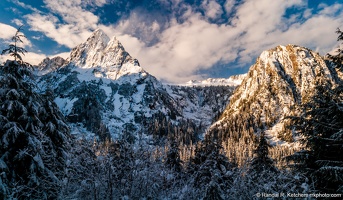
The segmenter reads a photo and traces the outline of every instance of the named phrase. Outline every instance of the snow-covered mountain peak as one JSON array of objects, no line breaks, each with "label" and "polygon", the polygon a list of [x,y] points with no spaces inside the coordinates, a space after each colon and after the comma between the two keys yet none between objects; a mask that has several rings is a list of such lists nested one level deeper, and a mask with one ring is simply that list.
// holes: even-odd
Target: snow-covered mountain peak
[{"label": "snow-covered mountain peak", "polygon": [[[82,123],[87,130],[97,134],[101,137],[98,130],[102,127],[106,127],[103,133],[110,134],[114,137],[121,137],[124,131],[134,134],[139,130],[146,128],[152,129],[143,125],[148,121],[152,121],[156,117],[175,120],[181,116],[182,109],[176,106],[176,102],[166,91],[164,87],[157,79],[141,68],[137,60],[131,57],[120,42],[116,37],[109,39],[107,35],[101,30],[97,30],[83,43],[74,48],[71,53],[64,66],[59,69],[46,74],[40,78],[39,84],[41,89],[53,88],[55,96],[55,101],[70,123]],[[79,129],[77,126],[73,132],[77,133]]]},{"label": "snow-covered mountain peak", "polygon": [[316,93],[316,86],[320,84],[336,85],[337,75],[331,67],[327,65],[322,57],[317,53],[307,48],[294,45],[281,46],[265,51],[257,58],[256,63],[252,66],[241,84],[230,98],[230,103],[224,113],[220,121],[217,122],[215,126],[227,126],[237,120],[238,115],[242,122],[242,126],[253,127],[255,132],[261,131],[261,129],[267,129],[265,134],[274,141],[283,140],[291,141],[293,135],[289,132],[286,132],[284,117],[297,115],[294,107],[310,100]]},{"label": "snow-covered mountain peak", "polygon": [[123,46],[118,39],[114,36],[111,40],[101,29],[97,29],[87,40],[87,41],[79,45],[73,49],[68,60],[70,64],[78,68],[80,68],[84,71],[81,73],[85,73],[89,72],[92,73],[97,77],[101,77],[109,79],[116,80],[120,77],[128,74],[132,74],[143,73],[145,72],[139,65],[138,61],[130,56],[128,52],[126,52]]},{"label": "snow-covered mountain peak", "polygon": [[93,44],[107,44],[110,40],[110,39],[102,29],[96,29],[92,34],[87,40],[88,43]]},{"label": "snow-covered mountain peak", "polygon": [[[73,127],[73,133],[78,134],[84,132],[83,128],[96,134],[100,137],[111,134],[113,138],[119,138],[128,133],[134,136],[142,130],[147,130],[147,133],[161,132],[155,124],[163,123],[163,127],[168,127],[174,132],[173,126],[183,127],[184,132],[188,131],[187,135],[195,140],[198,134],[202,134],[211,123],[223,110],[228,103],[229,97],[235,87],[227,86],[227,84],[215,84],[218,86],[204,87],[188,87],[164,85],[151,75],[140,67],[139,62],[130,56],[124,47],[116,37],[108,38],[101,30],[97,30],[83,43],[74,48],[66,62],[63,66],[44,75],[40,78],[39,85],[42,90],[49,88],[54,90],[55,101]],[[210,79],[207,82],[221,82]]]},{"label": "snow-covered mountain peak", "polygon": [[58,69],[63,66],[66,62],[66,60],[59,56],[56,56],[56,57],[49,59],[51,58],[47,57],[37,65],[37,69],[39,70],[39,74],[41,74],[42,75]]},{"label": "snow-covered mountain peak", "polygon": [[294,45],[281,46],[281,45],[263,52],[258,58],[255,64],[250,69],[247,76],[242,83],[242,88],[246,88],[242,92],[243,98],[249,97],[255,95],[254,91],[259,91],[262,87],[266,90],[277,90],[277,94],[282,88],[277,87],[283,82],[285,87],[292,91],[291,95],[294,100],[300,102],[304,99],[315,86],[319,78],[328,81],[332,81],[332,76],[330,70],[326,65],[325,62],[321,56],[315,52],[307,48]]},{"label": "snow-covered mountain peak", "polygon": [[113,36],[109,41],[107,44],[106,50],[107,49],[109,50],[118,48],[123,50],[124,52],[125,50],[123,46],[117,38],[116,36]]}]

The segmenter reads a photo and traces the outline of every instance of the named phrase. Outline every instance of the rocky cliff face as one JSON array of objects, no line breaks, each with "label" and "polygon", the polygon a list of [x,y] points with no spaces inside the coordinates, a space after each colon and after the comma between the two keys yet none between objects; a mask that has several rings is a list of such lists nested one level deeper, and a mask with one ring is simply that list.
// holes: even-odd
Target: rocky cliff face
[{"label": "rocky cliff face", "polygon": [[73,49],[68,60],[68,62],[82,69],[92,69],[95,76],[99,78],[107,78],[113,80],[119,79],[119,77],[130,74],[135,74],[145,72],[140,66],[137,60],[131,57],[128,52],[126,52],[122,44],[114,36],[111,40],[102,30],[98,29],[87,39],[87,41],[79,45]]},{"label": "rocky cliff face", "polygon": [[[219,116],[228,102],[229,97],[234,87],[230,86],[221,86],[216,89],[202,88],[187,88],[179,89],[175,86],[164,85],[142,68],[136,59],[132,58],[119,41],[114,37],[110,40],[102,30],[96,30],[86,41],[73,49],[64,64],[41,77],[39,83],[43,90],[52,90],[55,100],[73,128],[73,133],[80,134],[84,133],[88,136],[97,135],[103,138],[109,137],[116,138],[125,138],[137,139],[138,135],[142,133],[149,135],[159,135],[166,136],[172,134],[195,141],[212,122],[214,117]],[[51,62],[42,62],[41,69],[47,69],[51,66],[58,65]]]},{"label": "rocky cliff face", "polygon": [[[229,104],[220,120],[213,125],[212,130],[222,126],[224,138],[231,134],[240,135],[244,132],[253,133],[265,131],[271,142],[276,143],[292,142],[294,138],[291,131],[286,129],[287,122],[284,117],[297,114],[294,108],[299,105],[308,101],[315,93],[315,87],[319,84],[326,84],[333,85],[337,84],[338,77],[334,70],[326,64],[322,57],[313,51],[306,48],[293,45],[279,46],[273,49],[263,52],[251,68],[239,87],[235,91],[232,96]],[[237,126],[234,128],[230,127]]]},{"label": "rocky cliff face", "polygon": [[[110,39],[100,30],[96,30],[86,41],[73,49],[62,67],[41,77],[39,83],[43,90],[53,90],[55,101],[74,128],[74,133],[88,132],[88,134],[95,134],[105,138],[111,135],[115,138],[121,137],[125,133],[134,134],[146,127],[141,124],[146,123],[148,119],[152,120],[157,114],[163,114],[166,119],[175,119],[180,116],[182,111],[177,107],[174,99],[170,97],[166,90],[160,82],[140,67],[138,61],[130,56],[121,44],[115,37]],[[47,66],[41,68],[49,68],[49,64]]]},{"label": "rocky cliff face", "polygon": [[176,102],[177,106],[182,110],[182,114],[184,118],[189,119],[193,121],[198,125],[200,125],[204,128],[208,128],[212,123],[218,119],[228,104],[233,91],[236,87],[236,85],[232,86],[232,85],[207,85],[200,84],[202,85],[191,85],[193,86],[185,85],[172,85],[166,86],[168,92],[173,98]]},{"label": "rocky cliff face", "polygon": [[36,67],[40,73],[40,74],[44,74],[57,70],[61,67],[66,63],[66,60],[61,57],[58,56],[51,59],[48,57],[44,59],[41,63],[39,63],[37,67]]}]

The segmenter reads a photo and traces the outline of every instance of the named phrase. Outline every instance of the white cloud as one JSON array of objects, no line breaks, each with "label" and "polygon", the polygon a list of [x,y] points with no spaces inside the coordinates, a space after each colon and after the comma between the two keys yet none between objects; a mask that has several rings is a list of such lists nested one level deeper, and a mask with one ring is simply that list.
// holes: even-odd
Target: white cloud
[{"label": "white cloud", "polygon": [[41,40],[42,38],[42,36],[32,36],[31,38],[35,40]]},{"label": "white cloud", "polygon": [[17,19],[14,19],[10,21],[18,26],[22,26],[24,24],[22,20]]},{"label": "white cloud", "polygon": [[76,25],[79,29],[95,28],[95,26],[98,22],[98,17],[91,12],[84,10],[81,5],[81,0],[45,0],[46,5],[51,11],[56,13],[61,16],[64,22],[72,25]]},{"label": "white cloud", "polygon": [[87,39],[87,37],[91,34],[90,30],[86,28],[82,29],[82,28],[77,26],[77,24],[73,25],[74,24],[64,24],[60,23],[56,17],[52,15],[31,14],[33,15],[26,15],[27,23],[31,26],[31,30],[38,31],[42,32],[48,37],[54,40],[58,43],[67,47],[72,48],[79,44]]},{"label": "white cloud", "polygon": [[152,23],[151,28],[152,32],[158,32],[160,30],[160,26],[156,20]]},{"label": "white cloud", "polygon": [[6,24],[0,23],[0,37],[1,39],[10,40],[15,33],[16,32],[16,28],[15,28],[11,26]]},{"label": "white cloud", "polygon": [[160,78],[170,81],[185,81],[190,79],[197,70],[209,68],[218,62],[229,62],[238,59],[239,64],[245,64],[252,63],[259,54],[263,51],[281,44],[285,45],[291,43],[313,48],[323,54],[330,50],[335,43],[336,36],[334,32],[343,22],[343,15],[333,15],[328,13],[337,12],[341,6],[335,5],[330,7],[326,7],[320,12],[314,15],[307,8],[305,13],[306,17],[302,23],[284,17],[287,8],[296,7],[302,8],[306,5],[304,1],[299,0],[285,1],[278,1],[260,0],[258,3],[253,0],[249,0],[237,7],[237,20],[234,21],[235,26],[221,25],[210,24],[202,18],[196,13],[187,14],[187,19],[183,24],[178,23],[174,20],[169,27],[162,32],[160,36],[160,42],[150,47],[144,46],[142,42],[134,42],[138,45],[127,50],[133,52],[143,66],[150,72]]},{"label": "white cloud", "polygon": [[[21,56],[23,60],[24,61],[34,65],[35,64],[37,64],[43,60],[46,56],[47,55],[34,53],[32,52],[27,52],[29,53],[25,53],[25,55],[21,55]],[[6,61],[7,60],[13,60],[13,58],[8,55],[0,55],[0,62],[2,63]]]},{"label": "white cloud", "polygon": [[25,9],[32,10],[30,11],[37,12],[41,12],[39,10],[33,7],[18,0],[12,0],[12,2],[21,7]]},{"label": "white cloud", "polygon": [[129,19],[121,20],[116,26],[114,32],[118,34],[129,34],[139,38],[140,39],[145,43],[149,44],[153,43],[159,38],[161,29],[162,29],[161,26],[155,17],[152,17],[147,14],[142,12],[138,9],[137,10],[133,10],[128,18]]},{"label": "white cloud", "polygon": [[31,52],[27,52],[29,53],[25,54],[25,56],[23,56],[23,60],[26,62],[31,63],[29,64],[35,65],[39,63],[45,58],[48,57],[44,54],[40,54]]},{"label": "white cloud", "polygon": [[104,6],[105,4],[109,3],[109,0],[83,0],[82,3],[86,5],[88,5],[100,7]]},{"label": "white cloud", "polygon": [[[18,29],[6,24],[0,23],[0,33],[0,39],[4,40],[8,44],[12,42],[11,39],[16,32],[17,30]],[[21,55],[24,61],[29,63],[35,65],[42,61],[48,55],[31,52],[27,52],[29,53],[25,53],[25,55]],[[13,59],[7,54],[5,55],[0,55],[0,63],[2,63],[6,61],[8,59]],[[31,42],[26,38],[22,38],[23,40],[23,42],[22,46],[24,47],[28,46],[32,46]],[[65,58],[69,55],[69,51],[68,53],[63,52],[65,53],[60,53],[56,55],[49,55],[49,57],[61,56],[61,57]]]},{"label": "white cloud", "polygon": [[[82,0],[43,0],[47,8],[51,10],[53,14],[49,14],[35,13],[26,15],[27,23],[31,26],[31,30],[43,32],[47,37],[49,37],[57,42],[70,48],[74,47],[80,43],[86,40],[91,33],[91,31],[96,29],[98,25],[99,18],[91,12],[86,10],[82,6]],[[97,0],[99,1],[93,2],[97,5],[104,5],[105,1],[101,0]],[[56,16],[52,15],[55,14],[61,17],[63,21],[60,21]]]},{"label": "white cloud", "polygon": [[[33,65],[38,65],[41,61],[47,57],[53,58],[54,57],[59,56],[65,59],[69,56],[70,52],[65,52],[52,55],[40,54],[41,53],[27,52],[29,53],[25,53],[25,55],[21,55],[23,60]],[[2,63],[9,59],[9,60],[13,60],[13,58],[8,55],[0,55],[0,63]]]},{"label": "white cloud", "polygon": [[[99,18],[89,11],[85,10],[81,0],[63,1],[45,0],[46,5],[54,14],[46,15],[39,13],[28,15],[26,17],[33,30],[42,32],[59,43],[71,48],[86,40],[93,29],[102,28],[110,37],[116,35],[130,54],[137,58],[146,70],[159,78],[175,82],[186,81],[197,77],[193,74],[200,69],[208,69],[218,62],[230,63],[237,60],[239,64],[251,64],[262,51],[281,44],[285,45],[291,43],[313,48],[323,54],[331,49],[336,43],[334,30],[343,24],[342,4],[336,4],[329,6],[322,4],[318,13],[306,8],[307,4],[305,0],[274,1],[266,0],[247,0],[237,5],[235,0],[227,0],[223,8],[216,1],[203,0],[202,7],[206,10],[205,18],[188,6],[184,5],[180,0],[164,1],[172,7],[182,7],[184,11],[179,21],[172,17],[170,21],[162,25],[158,21],[145,18],[143,14],[136,11],[131,12],[130,17],[115,25],[103,25],[99,23]],[[206,20],[206,17],[212,19],[218,18],[223,12],[224,8],[228,12],[236,11],[232,21],[233,26],[212,24]],[[294,13],[286,19],[285,14],[288,8],[299,8],[302,12]],[[97,0],[94,5],[102,6],[107,2],[104,0]],[[154,38],[159,39],[152,43],[146,42]],[[61,21],[54,15],[62,17]],[[137,29],[139,34],[133,34]]]},{"label": "white cloud", "polygon": [[[13,41],[10,39],[14,36],[17,30],[17,28],[15,28],[12,26],[6,24],[0,23],[0,40],[1,38],[4,42],[4,43],[9,44]],[[29,46],[30,47],[32,46],[31,42],[26,38],[21,38],[23,42],[20,46],[25,47]]]},{"label": "white cloud", "polygon": [[181,25],[174,20],[169,28],[163,31],[160,38],[160,42],[150,47],[144,45],[144,43],[127,35],[118,37],[126,48],[132,55],[137,57],[144,68],[149,72],[163,79],[170,81],[184,81],[192,77],[194,71],[211,67],[212,65],[221,60],[225,61],[234,60],[237,56],[237,54],[229,45],[230,40],[233,40],[236,34],[235,31],[227,31],[229,27],[222,25],[211,24],[203,19],[198,15],[194,15]]},{"label": "white cloud", "polygon": [[[320,50],[320,53],[326,53],[335,43],[335,35],[334,30],[343,23],[342,14],[334,16],[328,13],[321,12],[308,18],[303,23],[297,22],[290,24],[288,20],[283,17],[285,10],[291,6],[303,6],[303,2],[299,1],[288,1],[282,4],[276,4],[266,0],[265,5],[269,4],[270,10],[263,11],[264,8],[254,7],[253,3],[249,4],[243,4],[241,8],[238,11],[238,15],[242,16],[237,23],[237,26],[247,33],[240,37],[241,43],[245,50],[240,55],[241,62],[252,62],[252,58],[258,56],[262,51],[273,47],[279,44],[296,44]],[[332,9],[335,10],[337,6],[333,5],[331,8],[327,7],[328,10]],[[249,15],[248,12],[254,10],[255,8],[256,12]]]},{"label": "white cloud", "polygon": [[236,2],[236,0],[227,0],[224,5],[225,9],[227,13],[231,13],[232,12]]},{"label": "white cloud", "polygon": [[60,53],[48,56],[49,57],[51,58],[56,57],[58,56],[63,58],[66,59],[70,56],[70,52],[63,52],[61,53]]},{"label": "white cloud", "polygon": [[211,0],[204,0],[202,3],[202,7],[204,8],[206,12],[206,16],[210,18],[211,19],[216,19],[220,17],[223,13],[223,11],[221,5],[215,1]]}]

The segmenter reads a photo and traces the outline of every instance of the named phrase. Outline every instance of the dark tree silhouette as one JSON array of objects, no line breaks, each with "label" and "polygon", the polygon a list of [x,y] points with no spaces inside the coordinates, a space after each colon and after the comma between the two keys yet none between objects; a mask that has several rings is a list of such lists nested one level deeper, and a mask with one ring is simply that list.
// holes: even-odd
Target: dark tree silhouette
[{"label": "dark tree silhouette", "polygon": [[268,149],[270,145],[268,143],[265,137],[265,133],[263,132],[262,132],[259,137],[259,140],[258,145],[255,151],[254,150],[255,156],[251,162],[251,167],[249,171],[257,175],[265,171],[272,172],[277,172],[277,170],[272,159],[269,156],[269,151]]},{"label": "dark tree silhouette", "polygon": [[179,151],[179,149],[175,140],[172,140],[171,142],[169,151],[167,152],[165,164],[171,169],[176,171],[179,172],[182,170],[182,162],[180,158]]},{"label": "dark tree silhouette", "polygon": [[22,35],[19,28],[13,38],[14,44],[8,49],[2,52],[10,52],[11,56],[14,56],[15,61],[8,60],[3,66],[0,66],[0,158],[0,194],[0,199],[57,199],[61,188],[61,184],[68,154],[69,143],[71,138],[69,129],[62,114],[55,103],[47,96],[37,93],[36,84],[32,78],[33,74],[28,64],[22,61],[19,53],[23,53],[23,48],[17,46],[17,42],[21,40]]},{"label": "dark tree silhouette", "polygon": [[14,57],[15,61],[22,62],[23,60],[20,54],[24,55],[28,52],[22,47],[18,46],[18,43],[23,43],[23,42],[22,38],[26,38],[26,36],[21,32],[22,30],[22,26],[20,26],[17,30],[15,34],[12,38],[13,44],[9,44],[9,46],[8,48],[3,50],[1,54],[4,55],[4,54],[8,54],[13,57]]},{"label": "dark tree silhouette", "polygon": [[309,103],[302,105],[302,116],[293,118],[292,120],[299,133],[304,138],[301,141],[305,146],[307,148],[291,156],[287,157],[287,159],[293,162],[292,166],[301,171],[304,171],[307,175],[313,179],[313,182],[316,189],[322,192],[343,192],[343,177],[342,173],[343,167],[343,160],[342,156],[343,150],[343,99],[343,89],[341,85],[333,89],[329,89],[321,85],[317,85],[317,95]]},{"label": "dark tree silhouette", "polygon": [[[342,68],[343,66],[343,49],[342,49],[339,47],[336,51],[337,54],[335,55],[327,54],[327,57],[335,64],[337,68]],[[343,32],[338,28],[337,27],[336,33],[338,34],[337,41],[343,41]]]}]

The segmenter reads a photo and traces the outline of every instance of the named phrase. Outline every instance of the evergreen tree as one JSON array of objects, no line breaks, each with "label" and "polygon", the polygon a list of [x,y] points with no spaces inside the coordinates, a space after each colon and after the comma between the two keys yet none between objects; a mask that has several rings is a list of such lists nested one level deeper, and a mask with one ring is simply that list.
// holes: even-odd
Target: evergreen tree
[{"label": "evergreen tree", "polygon": [[[332,60],[333,63],[335,64],[337,68],[342,69],[343,67],[343,50],[340,48],[338,48],[335,55],[327,54],[327,57]],[[343,41],[343,32],[338,28],[337,27],[336,33],[338,34],[337,41]]]},{"label": "evergreen tree", "polygon": [[209,184],[206,190],[205,197],[202,199],[207,200],[222,200],[224,199],[221,194],[224,192],[222,191],[221,190],[221,189],[216,180],[212,180]]},{"label": "evergreen tree", "polygon": [[259,174],[266,171],[269,173],[274,173],[278,171],[274,165],[274,164],[273,160],[269,157],[269,151],[268,149],[270,146],[267,141],[265,137],[265,133],[263,132],[262,132],[259,137],[258,145],[255,151],[254,150],[255,156],[252,160],[249,172],[255,174],[253,175],[258,177]]},{"label": "evergreen tree", "polygon": [[176,172],[180,172],[182,169],[182,162],[180,158],[179,149],[175,140],[172,140],[170,146],[169,151],[167,153],[167,157],[165,163],[169,168],[176,171]]},{"label": "evergreen tree", "polygon": [[294,162],[294,167],[300,170],[306,169],[307,175],[313,178],[313,182],[317,190],[324,192],[343,192],[343,157],[342,159],[343,150],[343,87],[339,86],[333,89],[326,85],[320,84],[316,87],[317,94],[312,100],[301,107],[302,111],[302,115],[299,117],[293,117],[292,120],[299,133],[303,138],[301,141],[305,147],[305,149],[287,158],[290,161]]},{"label": "evergreen tree", "polygon": [[81,138],[71,144],[71,147],[69,151],[69,157],[68,161],[66,165],[65,174],[63,178],[64,179],[61,192],[60,199],[99,199],[100,187],[100,182],[104,180],[100,163],[97,158],[94,146],[95,144],[90,140],[84,139],[86,138]]},{"label": "evergreen tree", "polygon": [[223,148],[216,142],[209,139],[207,136],[204,141],[197,146],[195,150],[195,154],[193,158],[191,158],[188,168],[188,172],[193,175],[193,179],[194,187],[198,189],[200,193],[204,193],[209,199],[215,196],[210,197],[212,193],[216,191],[222,191],[216,198],[220,196],[226,196],[224,192],[228,187],[232,181],[231,173],[233,168],[233,166],[224,155],[220,152]]},{"label": "evergreen tree", "polygon": [[22,26],[20,26],[17,30],[15,34],[12,38],[12,40],[14,43],[15,44],[10,44],[8,48],[4,50],[3,50],[1,54],[3,55],[8,53],[10,56],[14,57],[15,61],[17,61],[20,63],[24,62],[23,61],[22,58],[20,54],[24,55],[27,51],[22,47],[18,46],[18,42],[23,43],[23,42],[22,38],[26,38],[24,34],[20,31],[22,31]]},{"label": "evergreen tree", "polygon": [[[58,197],[60,188],[60,184],[65,164],[70,137],[68,128],[63,117],[55,103],[45,96],[35,92],[35,82],[31,79],[32,73],[29,66],[25,62],[7,61],[4,66],[0,66],[0,154],[0,171],[1,177],[5,190],[4,199],[54,199]],[[10,45],[9,52],[13,55],[15,59],[23,60],[18,56],[22,49],[17,46],[16,42],[21,41],[20,27],[14,37],[15,45]]]}]

